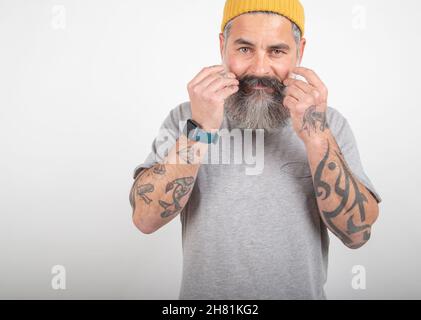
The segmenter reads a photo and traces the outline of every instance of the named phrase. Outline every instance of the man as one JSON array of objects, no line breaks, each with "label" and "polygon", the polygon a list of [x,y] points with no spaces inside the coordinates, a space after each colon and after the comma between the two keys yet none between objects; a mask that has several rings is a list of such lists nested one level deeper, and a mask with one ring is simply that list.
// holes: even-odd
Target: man
[{"label": "man", "polygon": [[[188,85],[189,101],[172,110],[162,126],[167,138],[158,136],[153,143],[152,151],[146,161],[135,169],[133,186],[130,194],[134,223],[144,234],[152,233],[173,219],[180,213],[183,245],[183,271],[180,299],[326,299],[323,286],[326,281],[329,238],[327,228],[348,247],[355,249],[365,244],[370,237],[372,226],[378,215],[378,204],[381,200],[362,168],[355,140],[347,120],[336,110],[327,106],[328,90],[315,72],[300,66],[306,42],[304,35],[304,9],[298,0],[249,1],[239,0],[227,0],[225,7],[220,40],[220,47],[223,65],[204,68]],[[209,153],[219,149],[214,148],[225,136],[222,130],[239,130],[242,143],[241,156],[247,152],[257,153],[259,147],[264,147],[264,168],[257,174],[246,174],[244,170],[250,163],[244,160],[240,162],[230,159],[239,152],[234,143],[221,153],[231,161],[207,163]],[[252,140],[246,142],[248,130],[253,130]],[[171,140],[172,144],[164,152],[162,146]],[[228,142],[236,142],[233,134]],[[263,130],[264,140],[258,139]]]}]

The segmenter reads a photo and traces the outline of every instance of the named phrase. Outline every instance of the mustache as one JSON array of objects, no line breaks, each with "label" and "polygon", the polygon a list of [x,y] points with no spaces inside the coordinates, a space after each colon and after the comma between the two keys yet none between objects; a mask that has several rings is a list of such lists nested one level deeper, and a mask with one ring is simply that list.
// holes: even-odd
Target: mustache
[{"label": "mustache", "polygon": [[[259,77],[252,75],[247,75],[239,79],[239,90],[235,93],[227,98],[224,105],[227,117],[232,120],[234,125],[239,128],[260,129],[264,129],[268,132],[275,132],[287,124],[290,117],[289,109],[284,106],[283,102],[285,95],[286,86],[275,77]],[[270,90],[257,90],[252,87],[260,86]]]},{"label": "mustache", "polygon": [[284,91],[286,87],[283,83],[276,78],[272,77],[258,77],[250,75],[247,75],[239,79],[239,91],[246,92],[250,91],[252,87],[259,86],[266,87],[274,90],[274,94],[280,95],[283,95]]}]

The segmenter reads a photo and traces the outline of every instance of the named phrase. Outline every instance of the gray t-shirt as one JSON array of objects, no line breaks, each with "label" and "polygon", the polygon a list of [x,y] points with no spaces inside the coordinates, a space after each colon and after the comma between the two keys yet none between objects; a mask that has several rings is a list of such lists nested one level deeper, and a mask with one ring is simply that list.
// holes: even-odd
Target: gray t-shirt
[{"label": "gray t-shirt", "polygon": [[[329,237],[326,227],[320,217],[314,191],[312,177],[304,144],[294,131],[290,121],[279,133],[264,135],[264,168],[260,174],[247,175],[244,170],[250,167],[250,163],[215,164],[211,163],[201,165],[190,199],[180,215],[182,228],[183,267],[180,299],[326,299],[324,288],[327,276]],[[329,107],[327,113],[329,126],[338,143],[353,174],[366,186],[380,203],[380,198],[363,169],[354,136],[346,119],[336,110]],[[190,101],[173,108],[160,129],[168,129],[174,133],[174,140],[179,136],[180,121],[185,121],[191,117]],[[162,158],[159,151],[164,139],[158,135],[152,145],[152,150],[145,162],[135,169],[134,178],[144,168],[149,168]],[[221,128],[232,129],[232,123],[225,117]],[[244,145],[244,154],[249,146]]]}]

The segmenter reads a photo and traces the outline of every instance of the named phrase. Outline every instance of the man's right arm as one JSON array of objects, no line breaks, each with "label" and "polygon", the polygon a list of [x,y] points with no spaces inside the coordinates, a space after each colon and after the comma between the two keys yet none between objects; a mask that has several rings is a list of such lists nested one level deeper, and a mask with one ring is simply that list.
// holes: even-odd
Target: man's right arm
[{"label": "man's right arm", "polygon": [[[190,196],[197,176],[201,161],[207,152],[209,145],[199,142],[190,141],[182,134],[179,139],[162,164],[157,164],[151,168],[142,171],[135,180],[130,195],[130,199],[133,209],[133,220],[136,226],[144,233],[152,233],[170,221],[182,211]],[[187,87],[191,104],[192,119],[199,123],[205,131],[211,132],[220,128],[223,120],[225,99],[239,90],[239,82],[234,74],[225,70],[225,66],[217,65],[202,69],[189,83]]]},{"label": "man's right arm", "polygon": [[189,140],[183,135],[181,135],[163,163],[158,163],[148,169],[144,169],[139,173],[134,182],[130,194],[130,200],[133,210],[133,221],[137,228],[145,234],[149,234],[154,232],[175,218],[184,208],[190,196],[202,161],[207,152],[208,145],[200,142],[196,142]]}]

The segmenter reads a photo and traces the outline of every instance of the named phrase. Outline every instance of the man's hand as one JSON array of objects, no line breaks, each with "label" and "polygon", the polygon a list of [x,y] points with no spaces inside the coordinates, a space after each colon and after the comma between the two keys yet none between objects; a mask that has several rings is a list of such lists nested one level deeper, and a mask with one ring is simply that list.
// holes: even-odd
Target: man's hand
[{"label": "man's hand", "polygon": [[221,64],[216,66],[206,67],[188,84],[188,91],[190,98],[192,113],[192,119],[199,123],[205,131],[210,131],[220,129],[223,120],[224,110],[224,103],[226,98],[238,91],[239,82],[236,78],[235,74],[231,73],[224,74],[224,68]]},{"label": "man's hand", "polygon": [[294,128],[300,138],[305,141],[328,128],[326,117],[327,101],[328,91],[326,87],[314,71],[302,67],[298,67],[293,70],[293,73],[304,77],[307,82],[290,78],[286,79],[284,83],[287,87],[284,101],[284,105],[290,110],[292,122]]}]

